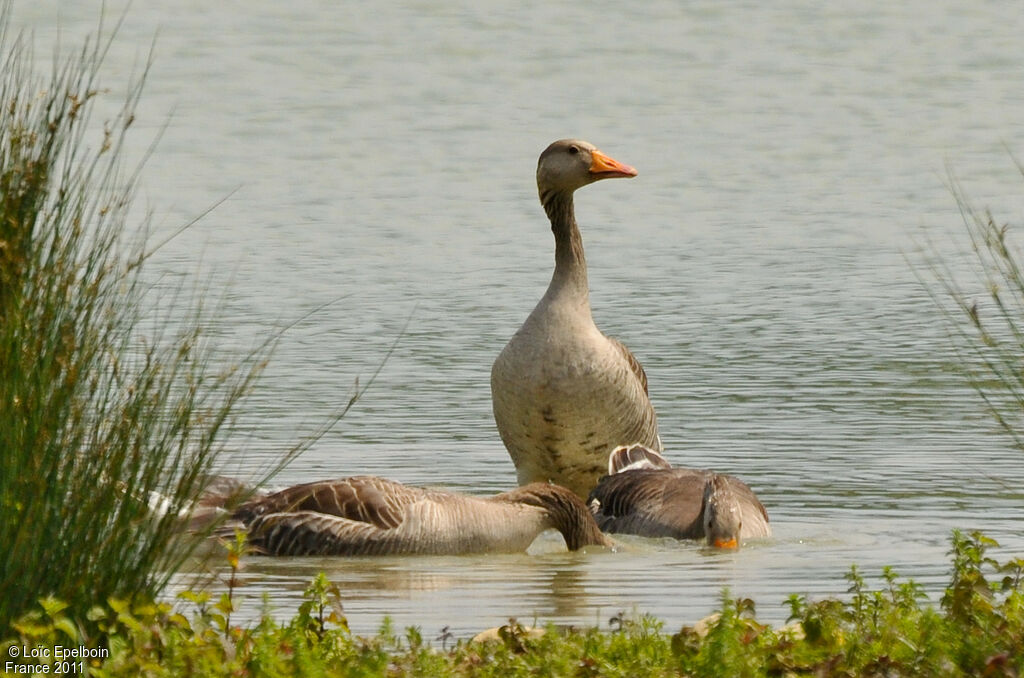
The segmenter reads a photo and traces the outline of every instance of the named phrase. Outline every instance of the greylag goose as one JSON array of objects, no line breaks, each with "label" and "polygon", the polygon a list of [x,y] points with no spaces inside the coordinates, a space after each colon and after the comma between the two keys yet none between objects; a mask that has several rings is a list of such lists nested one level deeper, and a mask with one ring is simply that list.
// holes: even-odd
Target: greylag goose
[{"label": "greylag goose", "polygon": [[647,378],[639,362],[622,343],[601,333],[592,319],[583,244],[574,214],[573,195],[578,188],[602,179],[635,176],[636,170],[610,158],[585,141],[568,139],[554,142],[538,158],[537,181],[540,200],[550,221],[555,241],[555,268],[546,293],[497,358],[491,372],[493,412],[499,433],[516,467],[519,484],[550,481],[565,486],[584,498],[601,477],[609,451],[622,444],[636,442],[661,451],[655,412],[648,397]]},{"label": "greylag goose", "polygon": [[[549,528],[560,530],[570,551],[590,545],[612,546],[612,542],[601,533],[588,509],[574,493],[551,484],[533,484],[487,498],[408,486],[378,477],[360,476],[335,480],[306,483],[250,499],[233,511],[233,520],[247,528],[249,542],[258,552],[273,555],[329,555],[454,554],[525,551],[539,534]],[[232,529],[229,522],[221,533]]]},{"label": "greylag goose", "polygon": [[742,540],[770,536],[771,532],[767,511],[749,487],[736,477],[711,471],[673,467],[659,454],[642,446],[625,446],[617,448],[609,457],[608,473],[590,494],[588,503],[601,529],[611,533],[623,533],[651,537],[670,537],[680,539],[704,539],[709,546],[736,548]]}]

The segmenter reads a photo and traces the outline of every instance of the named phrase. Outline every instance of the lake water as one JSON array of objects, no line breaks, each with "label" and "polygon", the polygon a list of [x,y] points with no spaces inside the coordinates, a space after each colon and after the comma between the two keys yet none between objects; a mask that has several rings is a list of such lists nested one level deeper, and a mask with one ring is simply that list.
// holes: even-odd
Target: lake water
[{"label": "lake water", "polygon": [[[553,262],[553,241],[533,183],[537,155],[554,138],[581,136],[639,170],[638,178],[589,186],[577,195],[577,213],[587,248],[594,315],[600,328],[628,344],[646,368],[667,454],[673,462],[736,473],[756,490],[771,513],[776,536],[733,553],[713,553],[692,544],[631,539],[616,553],[568,554],[546,536],[524,555],[449,558],[249,559],[244,573],[247,614],[256,615],[263,593],[281,614],[292,611],[304,585],[320,569],[341,587],[350,624],[358,632],[374,632],[385,614],[431,637],[446,625],[461,637],[508,619],[603,625],[620,610],[652,613],[672,629],[710,613],[724,588],[757,601],[761,619],[785,621],[787,594],[840,595],[851,563],[873,578],[886,564],[938,591],[947,583],[950,531],[982,528],[1016,554],[1024,553],[1024,453],[1013,449],[960,375],[942,318],[913,270],[926,268],[920,244],[929,240],[956,270],[968,270],[966,233],[948,181],[951,170],[974,202],[1019,225],[1024,218],[1024,184],[1006,149],[1024,158],[1024,14],[1016,2],[617,2],[349,3],[323,2],[137,2],[129,9],[103,71],[110,101],[156,45],[131,151],[139,156],[166,125],[143,175],[138,208],[153,211],[157,239],[230,194],[227,201],[156,255],[153,271],[202,282],[224,304],[215,330],[224,342],[244,348],[291,320],[338,299],[286,333],[236,440],[239,470],[264,466],[348,399],[356,379],[365,384],[398,339],[376,381],[348,416],[280,475],[281,484],[368,472],[411,483],[489,494],[511,488],[516,477],[490,415],[489,365],[544,292]],[[32,27],[41,64],[58,38],[68,47],[96,28],[100,2],[20,1],[14,6],[14,25]],[[120,14],[122,2],[108,2],[108,25]]]}]

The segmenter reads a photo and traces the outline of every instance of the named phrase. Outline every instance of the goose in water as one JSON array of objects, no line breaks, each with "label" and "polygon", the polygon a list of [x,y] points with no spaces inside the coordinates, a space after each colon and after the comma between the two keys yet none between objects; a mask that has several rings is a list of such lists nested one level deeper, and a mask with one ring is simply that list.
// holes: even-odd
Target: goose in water
[{"label": "goose in water", "polygon": [[[252,498],[234,510],[232,518],[248,529],[248,542],[260,552],[271,555],[331,555],[454,554],[525,551],[540,533],[551,527],[561,532],[570,551],[590,545],[612,546],[612,542],[600,532],[588,508],[573,492],[551,484],[533,484],[487,498],[408,486],[378,477],[362,476],[302,484]],[[230,522],[220,532],[234,531]]]},{"label": "goose in water", "polygon": [[611,533],[623,533],[651,537],[670,537],[678,539],[704,539],[709,546],[736,548],[742,540],[770,536],[771,532],[767,511],[749,487],[736,477],[711,471],[673,467],[659,454],[642,446],[620,446],[609,456],[608,473],[590,494],[588,503],[601,529]]},{"label": "goose in water", "polygon": [[655,412],[648,397],[646,373],[624,344],[601,333],[592,319],[583,244],[574,214],[573,195],[577,189],[601,179],[636,176],[636,170],[601,153],[591,143],[572,139],[553,142],[538,158],[537,181],[540,200],[550,221],[555,241],[555,268],[546,293],[497,358],[491,372],[493,414],[502,439],[516,467],[519,484],[550,481],[565,486],[584,498],[601,477],[609,452],[623,443],[636,442],[661,451]]}]

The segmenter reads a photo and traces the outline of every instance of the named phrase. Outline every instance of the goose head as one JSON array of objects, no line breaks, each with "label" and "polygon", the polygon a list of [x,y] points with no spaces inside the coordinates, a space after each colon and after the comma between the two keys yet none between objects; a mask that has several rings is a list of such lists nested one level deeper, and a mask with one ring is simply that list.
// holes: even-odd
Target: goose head
[{"label": "goose head", "polygon": [[603,534],[597,524],[590,510],[576,494],[565,488],[554,484],[535,482],[499,495],[500,500],[519,503],[543,509],[549,526],[559,531],[562,535],[569,550],[573,551],[591,545],[614,547],[615,543]]},{"label": "goose head", "polygon": [[599,151],[593,144],[577,139],[563,139],[552,143],[541,154],[538,162],[537,175],[538,189],[543,201],[544,196],[547,192],[572,193],[577,189],[601,179],[636,176],[637,172],[633,167],[619,162]]},{"label": "goose head", "polygon": [[720,548],[738,548],[742,524],[742,514],[739,502],[728,484],[725,476],[714,475],[707,482],[704,489],[702,518],[707,545]]}]

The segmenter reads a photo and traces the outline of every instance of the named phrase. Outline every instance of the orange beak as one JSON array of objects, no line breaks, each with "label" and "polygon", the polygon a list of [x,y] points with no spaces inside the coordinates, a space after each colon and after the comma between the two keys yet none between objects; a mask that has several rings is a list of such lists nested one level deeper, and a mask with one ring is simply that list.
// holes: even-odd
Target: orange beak
[{"label": "orange beak", "polygon": [[736,538],[725,539],[719,538],[715,538],[713,544],[714,547],[721,548],[734,549],[738,548],[738,543]]},{"label": "orange beak", "polygon": [[631,166],[623,164],[600,152],[594,149],[591,154],[592,160],[589,170],[591,174],[595,175],[599,178],[632,177],[637,175],[637,170]]}]

